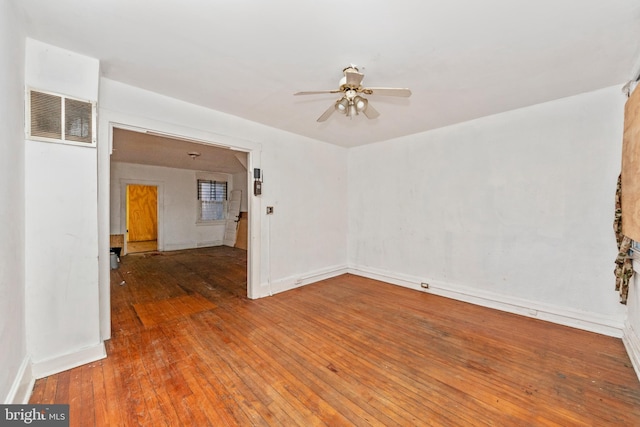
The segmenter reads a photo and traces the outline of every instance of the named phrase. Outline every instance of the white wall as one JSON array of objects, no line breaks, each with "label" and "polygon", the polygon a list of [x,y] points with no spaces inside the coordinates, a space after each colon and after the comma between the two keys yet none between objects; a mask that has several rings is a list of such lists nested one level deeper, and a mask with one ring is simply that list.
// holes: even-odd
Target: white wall
[{"label": "white wall", "polygon": [[[164,167],[113,162],[111,166],[111,190],[110,225],[112,234],[124,234],[126,227],[125,205],[126,185],[136,183],[146,185],[157,185],[159,203],[158,220],[159,250],[172,250],[221,245],[224,237],[225,221],[220,221],[213,224],[197,224],[198,211],[197,206],[196,189],[198,177],[215,180],[228,181],[229,191],[234,189],[233,177],[229,174],[217,173],[210,173]],[[246,193],[245,188],[240,189]]]},{"label": "white wall", "polygon": [[[105,355],[99,332],[97,190],[97,156],[95,147],[83,147],[27,140],[25,156],[25,225],[26,253],[25,264],[27,331],[27,345],[34,364],[34,374],[39,377],[88,362]],[[88,100],[97,100],[99,71],[98,61],[27,38],[25,83],[31,87]]]},{"label": "white wall", "polygon": [[[322,276],[324,271],[345,272],[346,263],[347,219],[347,159],[346,150],[319,142],[305,143],[303,138],[290,136],[276,140],[267,139],[262,153],[263,185],[263,211],[259,213],[263,221],[262,231],[265,272],[272,283],[271,291],[289,288],[296,282],[300,285],[313,281]],[[265,215],[266,206],[274,206],[274,215]]]},{"label": "white wall", "polygon": [[[248,172],[257,166],[263,170],[265,178],[262,196],[249,195],[248,206],[250,213],[249,281],[253,285],[249,297],[260,297],[343,272],[346,268],[347,204],[347,149],[295,135],[106,79],[101,79],[100,94],[100,132],[98,145],[104,148],[110,141],[110,126],[117,124],[163,132],[240,149],[249,153]],[[108,286],[108,271],[101,270],[101,284]],[[108,152],[101,154],[100,165],[109,165]],[[267,217],[265,211],[266,206],[275,206],[275,214]],[[109,216],[109,207],[101,203],[101,215]],[[107,172],[101,167],[101,181]],[[110,190],[101,187],[101,195]],[[100,233],[109,234],[108,228]]]},{"label": "white wall", "polygon": [[24,59],[25,37],[21,28],[22,16],[19,16],[11,2],[0,2],[0,117],[0,148],[3,152],[0,156],[0,221],[3,225],[0,229],[0,339],[2,349],[0,353],[0,403],[22,403],[30,392],[29,384],[31,375],[27,353],[25,317],[24,239],[24,185]]},{"label": "white wall", "polygon": [[614,291],[613,262],[617,253],[612,229],[614,192],[620,164],[624,98],[618,86],[504,113],[425,133],[353,149],[349,155],[349,265],[355,273],[387,279],[417,289],[422,281],[429,283],[431,292],[613,335],[621,335],[624,311]]}]

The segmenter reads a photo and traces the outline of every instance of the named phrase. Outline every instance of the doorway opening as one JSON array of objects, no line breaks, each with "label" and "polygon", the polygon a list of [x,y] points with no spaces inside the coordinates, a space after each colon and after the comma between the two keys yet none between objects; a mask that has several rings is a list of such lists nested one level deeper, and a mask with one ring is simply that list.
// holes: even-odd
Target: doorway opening
[{"label": "doorway opening", "polygon": [[[244,288],[243,297],[250,297],[248,280],[249,268],[247,253],[249,249],[249,153],[228,148],[126,127],[112,127],[113,150],[110,159],[110,234],[124,234],[123,256],[173,256],[185,266],[191,266],[203,274],[203,264],[186,262],[186,256],[200,257],[205,249],[221,249],[213,252],[205,251],[211,256],[226,253],[229,260],[237,265],[238,259],[244,260],[242,269],[244,274],[234,276]],[[237,257],[223,251],[225,247],[242,252]]]},{"label": "doorway opening", "polygon": [[[98,168],[100,177],[98,185],[99,235],[100,254],[99,261],[100,278],[99,282],[100,328],[101,338],[106,341],[112,337],[112,316],[111,291],[114,278],[110,267],[114,257],[109,254],[110,248],[120,248],[123,256],[127,255],[124,234],[126,230],[125,192],[121,190],[123,182],[158,186],[157,231],[157,251],[151,254],[159,254],[178,251],[184,242],[176,241],[173,229],[164,230],[164,224],[173,224],[174,218],[164,211],[167,205],[188,206],[190,202],[184,202],[180,195],[192,196],[195,191],[178,192],[178,197],[174,199],[173,180],[154,180],[151,176],[141,182],[129,176],[115,176],[113,169],[124,149],[119,143],[123,133],[161,137],[163,144],[147,143],[128,144],[131,149],[126,157],[130,167],[136,169],[169,168],[191,174],[193,170],[209,172],[219,170],[219,166],[231,165],[239,169],[230,172],[234,179],[234,186],[243,190],[235,247],[229,249],[245,251],[244,261],[239,264],[245,278],[243,292],[237,296],[253,299],[264,295],[260,282],[261,238],[260,199],[253,196],[253,174],[248,172],[260,167],[262,146],[255,141],[183,128],[177,128],[171,124],[152,121],[138,117],[124,115],[104,110],[100,117],[98,153]],[[215,168],[194,168],[213,149],[218,149],[217,155],[212,157],[217,162]],[[204,242],[207,227],[202,226],[196,229],[197,241]],[[182,211],[177,216],[182,219],[191,217]],[[177,166],[167,163],[171,161],[182,162]],[[172,197],[164,200],[164,193]],[[126,273],[126,269],[119,269],[120,273]],[[185,159],[192,163],[184,164]],[[200,155],[193,154],[192,149]],[[144,253],[137,256],[148,256]]]}]

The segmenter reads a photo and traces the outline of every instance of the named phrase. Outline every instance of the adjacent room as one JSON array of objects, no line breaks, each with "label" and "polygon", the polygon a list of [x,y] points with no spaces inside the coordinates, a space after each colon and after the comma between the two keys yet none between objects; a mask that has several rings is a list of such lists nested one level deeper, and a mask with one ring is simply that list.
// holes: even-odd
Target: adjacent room
[{"label": "adjacent room", "polygon": [[[172,251],[210,247],[224,246],[246,250],[248,243],[248,208],[247,157],[246,153],[212,145],[166,137],[149,130],[144,131],[113,128],[113,149],[110,161],[110,248],[116,255],[117,260],[128,254]],[[246,266],[243,282],[246,286]]]},{"label": "adjacent room", "polygon": [[72,425],[640,425],[640,245],[640,5],[634,0],[514,3],[501,1],[297,2],[291,0],[231,2],[0,0],[0,139],[4,153],[0,158],[0,318],[0,399],[5,405],[68,404]]}]

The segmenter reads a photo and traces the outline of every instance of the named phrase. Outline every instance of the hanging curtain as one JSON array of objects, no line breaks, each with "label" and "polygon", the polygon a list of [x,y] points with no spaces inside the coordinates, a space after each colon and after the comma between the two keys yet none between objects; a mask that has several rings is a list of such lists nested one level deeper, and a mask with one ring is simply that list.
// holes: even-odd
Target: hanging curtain
[{"label": "hanging curtain", "polygon": [[629,282],[634,273],[631,259],[629,257],[629,252],[633,241],[622,233],[622,220],[621,197],[621,174],[618,178],[615,200],[615,209],[614,228],[618,249],[618,255],[615,261],[616,266],[614,271],[616,279],[615,284],[615,289],[619,291],[621,303],[626,305],[629,285]]}]

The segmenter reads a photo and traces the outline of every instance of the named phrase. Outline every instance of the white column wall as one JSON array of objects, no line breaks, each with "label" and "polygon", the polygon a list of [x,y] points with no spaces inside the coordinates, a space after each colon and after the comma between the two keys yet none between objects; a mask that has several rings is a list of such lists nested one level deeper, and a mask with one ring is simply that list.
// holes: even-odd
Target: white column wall
[{"label": "white column wall", "polygon": [[[28,350],[32,358],[34,374],[40,377],[94,360],[105,355],[99,328],[97,189],[97,161],[96,148],[27,140],[25,156],[26,293],[27,335]],[[96,60],[27,38],[26,55],[26,84],[33,88],[88,100],[97,100],[99,72],[99,64]]]},{"label": "white column wall", "polygon": [[26,345],[24,255],[25,246],[24,191],[24,60],[25,38],[21,24],[22,19],[11,2],[0,2],[0,118],[0,148],[3,152],[0,157],[0,243],[0,341],[2,349],[0,353],[0,403],[24,403],[30,392],[31,371]]},{"label": "white column wall", "polygon": [[612,229],[615,185],[620,170],[623,106],[625,100],[617,86],[593,92],[508,112],[420,134],[353,149],[349,154],[349,264],[353,272],[385,279],[417,289],[422,281],[428,283],[430,292],[613,335],[621,335],[625,310],[614,291],[613,264],[617,249]]}]

